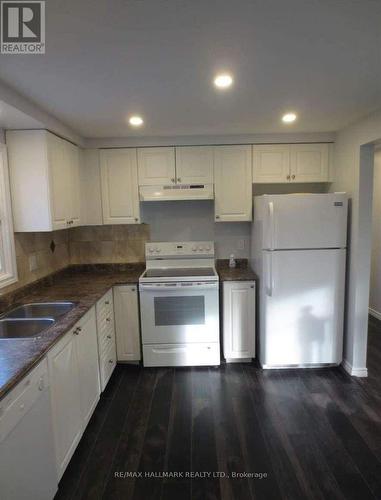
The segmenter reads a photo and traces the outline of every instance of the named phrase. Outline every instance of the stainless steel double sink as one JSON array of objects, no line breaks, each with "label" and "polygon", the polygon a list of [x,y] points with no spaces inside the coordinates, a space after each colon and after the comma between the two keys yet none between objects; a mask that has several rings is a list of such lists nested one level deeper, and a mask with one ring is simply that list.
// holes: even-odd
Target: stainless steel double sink
[{"label": "stainless steel double sink", "polygon": [[16,308],[2,315],[0,319],[0,339],[22,339],[39,337],[43,331],[56,322],[56,320],[68,312],[76,306],[76,302],[62,301],[57,302],[52,302],[30,303],[16,307]]}]

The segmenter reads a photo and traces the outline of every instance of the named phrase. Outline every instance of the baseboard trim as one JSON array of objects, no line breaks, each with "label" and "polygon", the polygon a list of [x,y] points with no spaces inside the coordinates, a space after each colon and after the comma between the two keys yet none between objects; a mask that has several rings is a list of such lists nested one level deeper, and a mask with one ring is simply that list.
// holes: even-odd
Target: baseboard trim
[{"label": "baseboard trim", "polygon": [[342,365],[345,371],[352,376],[359,377],[367,377],[368,375],[368,370],[366,367],[362,368],[354,368],[345,358],[342,363]]},{"label": "baseboard trim", "polygon": [[369,307],[369,314],[377,319],[381,321],[381,313],[377,311],[376,310]]}]

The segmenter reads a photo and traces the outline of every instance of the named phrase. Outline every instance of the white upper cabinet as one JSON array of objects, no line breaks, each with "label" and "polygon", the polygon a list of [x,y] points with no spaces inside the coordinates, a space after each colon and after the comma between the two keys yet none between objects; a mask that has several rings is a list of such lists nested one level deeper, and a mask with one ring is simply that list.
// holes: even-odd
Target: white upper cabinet
[{"label": "white upper cabinet", "polygon": [[250,221],[252,217],[252,148],[249,146],[216,146],[214,149],[214,171],[215,193],[215,219],[217,222],[224,221]]},{"label": "white upper cabinet", "polygon": [[300,183],[307,182],[329,182],[329,144],[292,144],[290,147],[290,169],[291,181]]},{"label": "white upper cabinet", "polygon": [[176,147],[176,182],[183,184],[213,184],[213,162],[214,156],[213,151],[213,147],[209,146],[192,146],[188,147]]},{"label": "white upper cabinet", "polygon": [[74,145],[44,130],[27,130],[25,131],[8,131],[6,136],[9,164],[14,224],[14,231],[19,232],[26,232],[49,231],[71,227],[80,223],[80,198],[78,148]]},{"label": "white upper cabinet", "polygon": [[290,152],[289,145],[253,145],[253,183],[271,183],[288,182],[290,179]]},{"label": "white upper cabinet", "polygon": [[70,174],[69,206],[69,210],[68,215],[71,222],[71,226],[78,226],[81,221],[81,204],[80,181],[80,153],[79,148],[72,144],[68,143],[67,153],[69,158],[68,160],[68,164],[70,171],[69,176]]},{"label": "white upper cabinet", "polygon": [[138,190],[138,181],[136,149],[131,148],[124,149],[113,149],[101,150],[100,155],[103,217],[103,224],[135,224],[140,222],[140,216]]},{"label": "white upper cabinet", "polygon": [[138,154],[138,171],[139,185],[143,186],[156,185],[168,185],[176,182],[175,161],[175,147],[153,147],[151,148],[140,148],[137,150]]},{"label": "white upper cabinet", "polygon": [[314,143],[312,144],[295,144],[273,145],[253,145],[253,183],[306,183],[327,182],[331,182],[330,167],[330,144],[323,144]]}]

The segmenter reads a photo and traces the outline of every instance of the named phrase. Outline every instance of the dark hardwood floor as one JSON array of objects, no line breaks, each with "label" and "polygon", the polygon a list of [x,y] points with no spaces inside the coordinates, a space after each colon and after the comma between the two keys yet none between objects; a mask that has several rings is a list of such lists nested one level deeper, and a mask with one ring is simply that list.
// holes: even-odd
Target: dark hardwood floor
[{"label": "dark hardwood floor", "polygon": [[[350,378],[341,368],[314,370],[263,371],[254,365],[223,365],[219,368],[165,369],[144,369],[132,366],[118,366],[61,481],[56,499],[182,499],[210,500],[215,499],[343,499],[381,499],[381,323],[370,319],[368,357],[369,377],[365,379]],[[160,473],[170,473],[179,477],[161,477]]]}]

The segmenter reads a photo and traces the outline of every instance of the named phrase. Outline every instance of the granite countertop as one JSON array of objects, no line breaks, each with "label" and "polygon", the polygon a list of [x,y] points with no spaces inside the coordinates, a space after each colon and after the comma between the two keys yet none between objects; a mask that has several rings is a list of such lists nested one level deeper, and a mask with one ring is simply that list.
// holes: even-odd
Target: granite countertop
[{"label": "granite countertop", "polygon": [[43,332],[40,338],[28,339],[0,339],[0,400],[44,357],[47,352],[84,315],[112,286],[120,284],[136,284],[145,267],[144,264],[122,266],[74,266],[58,273],[47,284],[46,280],[34,286],[29,286],[24,294],[16,293],[17,301],[5,296],[0,299],[1,314],[18,305],[31,302],[56,301],[66,300],[78,303],[72,310]]},{"label": "granite countertop", "polygon": [[258,280],[258,277],[254,271],[253,271],[248,263],[247,259],[236,259],[236,268],[229,268],[229,259],[219,259],[216,263],[216,269],[219,275],[221,281],[254,281]]}]

